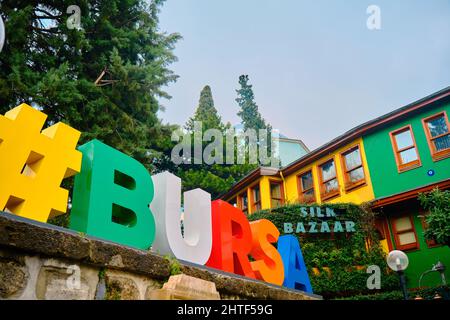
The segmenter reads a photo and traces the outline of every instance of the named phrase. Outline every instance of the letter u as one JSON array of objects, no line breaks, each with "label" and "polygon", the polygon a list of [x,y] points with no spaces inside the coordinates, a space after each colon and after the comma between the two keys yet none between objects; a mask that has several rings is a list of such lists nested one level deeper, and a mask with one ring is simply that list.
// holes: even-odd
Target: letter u
[{"label": "letter u", "polygon": [[192,190],[184,193],[184,217],[183,221],[184,229],[184,238],[181,232],[181,179],[168,172],[163,172],[152,177],[155,189],[155,195],[150,207],[155,217],[156,225],[156,233],[155,240],[152,247],[152,251],[165,255],[166,254],[172,255],[181,260],[203,265],[208,261],[211,252],[212,244],[212,227],[211,204],[211,198],[210,194],[200,189]]}]

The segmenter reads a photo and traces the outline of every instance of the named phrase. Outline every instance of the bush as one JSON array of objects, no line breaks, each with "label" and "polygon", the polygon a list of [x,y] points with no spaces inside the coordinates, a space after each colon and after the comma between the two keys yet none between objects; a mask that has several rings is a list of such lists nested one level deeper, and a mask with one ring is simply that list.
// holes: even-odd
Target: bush
[{"label": "bush", "polygon": [[337,299],[335,300],[403,300],[403,295],[401,291],[392,291],[390,292],[386,292],[369,295],[359,295]]},{"label": "bush", "polygon": [[[444,300],[450,300],[450,286],[439,286],[437,287],[422,289],[413,289],[409,290],[409,300],[415,300],[417,296],[425,300],[435,300],[436,294],[437,294]],[[386,292],[368,295],[359,295],[337,299],[335,300],[404,300],[402,291],[389,291],[391,292]]]},{"label": "bush", "polygon": [[424,234],[425,238],[430,240],[434,240],[438,243],[450,246],[450,191],[441,191],[437,188],[427,194],[419,194],[419,199],[422,206],[430,212],[425,219],[428,227]]},{"label": "bush", "polygon": [[[331,234],[294,234],[299,240],[314,292],[321,295],[326,299],[339,298],[372,293],[367,287],[367,280],[370,275],[366,273],[367,267],[371,265],[379,265],[381,272],[381,290],[386,291],[398,290],[399,286],[398,276],[387,267],[385,254],[382,250],[374,225],[375,214],[365,205],[360,206],[353,204],[326,204],[318,207],[331,208],[336,212],[337,217],[331,220],[353,220],[356,225],[356,232],[350,234],[336,233],[332,239]],[[303,217],[300,212],[300,207],[310,207],[306,205],[288,205],[271,210],[266,210],[258,212],[249,216],[249,220],[267,219],[273,222],[279,230],[283,230],[285,222],[305,222],[314,221],[319,222],[320,218]],[[312,269],[320,271],[317,275]]]},{"label": "bush", "polygon": [[450,288],[447,284],[446,286],[439,286],[431,288],[420,289],[410,290],[410,298],[414,298],[418,296],[419,296],[425,300],[431,300],[435,298],[436,294],[437,294],[445,300],[450,300]]}]

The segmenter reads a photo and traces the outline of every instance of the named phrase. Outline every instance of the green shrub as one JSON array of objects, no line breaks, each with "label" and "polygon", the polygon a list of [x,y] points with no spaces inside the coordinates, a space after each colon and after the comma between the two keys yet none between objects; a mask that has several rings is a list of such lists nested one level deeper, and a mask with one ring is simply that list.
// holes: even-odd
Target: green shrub
[{"label": "green shrub", "polygon": [[450,191],[441,191],[437,188],[426,194],[419,194],[419,199],[422,206],[430,212],[425,219],[428,227],[424,234],[425,238],[430,240],[434,240],[438,243],[450,246]]},{"label": "green shrub", "polygon": [[174,275],[181,274],[182,272],[181,268],[182,269],[181,265],[177,259],[168,255],[167,254],[164,258],[169,261],[170,267],[170,275]]},{"label": "green shrub", "polygon": [[[408,292],[410,300],[415,300],[418,296],[424,300],[434,300],[437,294],[444,300],[450,300],[450,286],[440,286],[436,287],[423,289],[412,289]],[[404,299],[402,291],[389,291],[391,292],[386,292],[368,295],[359,295],[337,299],[338,300],[402,300]]]},{"label": "green shrub", "polygon": [[[322,218],[324,222],[328,219],[335,220],[350,220],[356,223],[356,232],[349,234],[340,233],[334,235],[333,240],[330,234],[301,235],[293,233],[299,240],[314,292],[321,295],[326,299],[339,298],[374,293],[367,286],[367,280],[370,275],[366,273],[367,267],[371,265],[379,265],[381,272],[381,288],[383,292],[395,290],[399,288],[398,276],[387,267],[384,253],[379,243],[378,237],[374,227],[375,214],[369,209],[367,204],[359,206],[354,204],[328,204],[320,206],[331,208],[336,212],[337,217],[329,218]],[[249,220],[267,219],[273,222],[279,230],[284,230],[284,222],[300,222],[319,221],[319,218],[303,217],[300,213],[300,207],[310,207],[307,205],[289,205],[270,210],[266,210],[258,212],[249,216]],[[312,269],[316,268],[321,272],[316,275]],[[368,240],[372,244],[366,250]]]},{"label": "green shrub", "polygon": [[389,291],[391,292],[386,292],[369,295],[358,295],[349,297],[341,298],[336,299],[338,300],[401,300],[403,299],[403,295],[401,291]]},{"label": "green shrub", "polygon": [[425,300],[431,300],[435,298],[436,294],[437,294],[445,300],[450,300],[450,286],[446,285],[447,286],[439,286],[431,288],[419,289],[414,289],[410,290],[410,297],[413,298],[419,296]]}]

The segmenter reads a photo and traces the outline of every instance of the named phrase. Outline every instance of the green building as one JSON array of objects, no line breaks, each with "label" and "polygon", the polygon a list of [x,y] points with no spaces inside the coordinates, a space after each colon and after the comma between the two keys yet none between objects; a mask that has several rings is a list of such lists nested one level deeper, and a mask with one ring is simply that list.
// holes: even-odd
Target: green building
[{"label": "green building", "polygon": [[[424,218],[427,213],[421,206],[417,198],[418,193],[429,191],[437,187],[442,190],[450,189],[450,128],[448,115],[450,114],[450,88],[445,89],[378,119],[378,122],[387,122],[383,127],[378,124],[376,131],[370,132],[363,137],[366,154],[375,198],[374,209],[381,213],[381,218],[379,222],[379,229],[387,241],[390,250],[396,249],[404,251],[408,255],[410,263],[406,273],[408,286],[413,288],[419,286],[419,278],[424,272],[431,269],[433,265],[440,261],[447,267],[446,278],[450,280],[450,250],[448,246],[438,245],[433,241],[427,241],[423,234],[426,225]],[[420,286],[435,286],[441,283],[440,275],[436,272],[432,272],[423,276]]]}]

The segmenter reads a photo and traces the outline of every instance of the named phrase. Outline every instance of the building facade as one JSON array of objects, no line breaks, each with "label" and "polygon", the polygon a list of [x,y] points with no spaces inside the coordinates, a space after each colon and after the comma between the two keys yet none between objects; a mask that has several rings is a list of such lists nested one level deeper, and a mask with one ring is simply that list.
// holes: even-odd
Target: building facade
[{"label": "building facade", "polygon": [[[258,168],[237,183],[226,193],[221,198],[239,207],[247,214],[251,214],[262,209],[270,209],[287,204],[300,203],[353,203],[358,204],[370,202],[373,210],[378,212],[377,229],[380,235],[382,246],[386,252],[396,249],[404,251],[410,259],[410,265],[406,272],[409,287],[419,287],[419,276],[440,260],[450,269],[450,248],[427,240],[422,236],[426,226],[424,218],[427,213],[419,204],[418,193],[430,191],[436,187],[442,190],[450,189],[450,127],[449,123],[450,105],[450,87],[431,95],[356,127],[280,169],[272,168]],[[440,276],[435,271],[423,277],[421,286],[431,286],[440,284]],[[447,269],[447,279],[450,274]]]},{"label": "building facade", "polygon": [[278,143],[279,148],[278,157],[280,161],[280,166],[284,167],[310,152],[306,145],[301,141],[303,140],[287,138],[286,136],[280,135],[280,137],[276,137],[272,138]]},{"label": "building facade", "polygon": [[[434,241],[428,241],[423,237],[423,232],[426,227],[425,219],[426,211],[418,204],[417,196],[418,192],[426,192],[438,187],[444,190],[450,188],[450,142],[449,127],[450,101],[443,99],[426,105],[422,108],[403,117],[396,122],[391,123],[364,137],[367,157],[373,184],[373,189],[375,197],[374,208],[382,214],[382,222],[386,231],[385,236],[389,249],[396,249],[406,251],[410,260],[410,267],[405,271],[411,286],[415,287],[419,286],[419,275],[428,270],[439,260],[450,267],[450,249],[445,246],[437,246]],[[431,273],[423,278],[421,285],[430,285],[439,283],[439,274]],[[380,161],[379,156],[384,154],[384,158]]]}]

